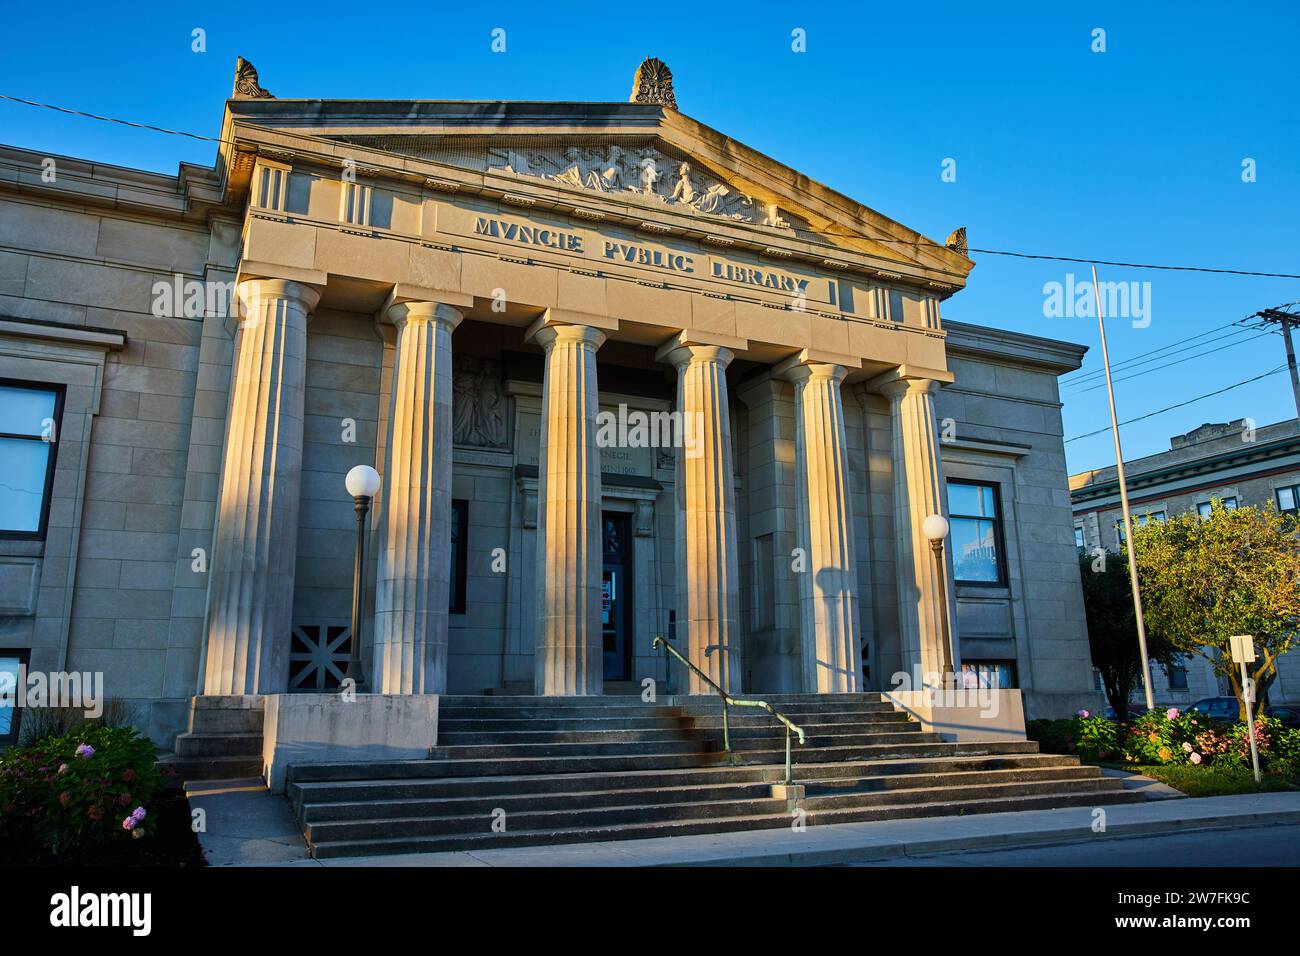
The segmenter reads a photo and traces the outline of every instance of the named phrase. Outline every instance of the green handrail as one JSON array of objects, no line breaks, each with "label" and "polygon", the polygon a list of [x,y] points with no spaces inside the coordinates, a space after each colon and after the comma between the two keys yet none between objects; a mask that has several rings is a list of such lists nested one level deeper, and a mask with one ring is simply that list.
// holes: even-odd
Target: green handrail
[{"label": "green handrail", "polygon": [[801,746],[806,742],[805,732],[765,701],[736,698],[724,690],[696,666],[674,648],[661,636],[657,635],[652,642],[652,650],[662,646],[666,652],[679,660],[719,695],[723,704],[722,714],[725,752],[731,753],[729,734],[729,705],[756,707],[764,709],[785,726],[785,785],[792,784],[792,761],[790,735],[792,731],[797,735]]}]

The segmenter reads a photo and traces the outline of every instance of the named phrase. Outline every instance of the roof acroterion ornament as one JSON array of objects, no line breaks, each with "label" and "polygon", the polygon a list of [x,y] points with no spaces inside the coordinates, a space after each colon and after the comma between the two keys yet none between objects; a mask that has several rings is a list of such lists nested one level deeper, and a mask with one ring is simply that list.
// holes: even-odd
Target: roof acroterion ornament
[{"label": "roof acroterion ornament", "polygon": [[260,86],[257,70],[252,64],[241,56],[237,58],[236,71],[232,98],[274,98],[270,92]]},{"label": "roof acroterion ornament", "polygon": [[967,232],[966,227],[960,227],[952,232],[948,237],[945,243],[946,247],[964,256],[968,256]]},{"label": "roof acroterion ornament", "polygon": [[657,58],[648,57],[637,68],[629,102],[661,105],[667,109],[678,110],[673,87],[672,73],[667,65]]}]

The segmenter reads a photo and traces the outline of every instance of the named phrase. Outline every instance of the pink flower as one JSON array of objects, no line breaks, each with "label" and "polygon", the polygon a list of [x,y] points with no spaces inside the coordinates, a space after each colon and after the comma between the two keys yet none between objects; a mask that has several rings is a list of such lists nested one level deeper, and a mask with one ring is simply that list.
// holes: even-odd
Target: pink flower
[{"label": "pink flower", "polygon": [[123,829],[130,831],[136,827],[138,822],[133,816],[128,816],[123,820],[122,825]]},{"label": "pink flower", "polygon": [[68,764],[64,763],[59,766],[58,770],[58,774],[62,775],[66,773],[69,769]]},{"label": "pink flower", "polygon": [[1188,753],[1192,753],[1194,749],[1191,743],[1185,741],[1182,745],[1184,752]]},{"label": "pink flower", "polygon": [[138,822],[144,820],[146,816],[146,809],[142,806],[138,806],[131,814],[132,818]]},{"label": "pink flower", "polygon": [[1090,715],[1088,710],[1084,709],[1080,709],[1077,713],[1077,716],[1081,718],[1088,718]]},{"label": "pink flower", "polygon": [[76,755],[84,758],[88,758],[94,755],[95,749],[88,744],[83,743],[76,748]]},{"label": "pink flower", "polygon": [[1199,765],[1202,761],[1202,758],[1200,754],[1193,751],[1190,755],[1190,762],[1195,765]]},{"label": "pink flower", "polygon": [[1166,712],[1166,717],[1170,720],[1176,720],[1179,716],[1179,711],[1175,708],[1169,708]]}]

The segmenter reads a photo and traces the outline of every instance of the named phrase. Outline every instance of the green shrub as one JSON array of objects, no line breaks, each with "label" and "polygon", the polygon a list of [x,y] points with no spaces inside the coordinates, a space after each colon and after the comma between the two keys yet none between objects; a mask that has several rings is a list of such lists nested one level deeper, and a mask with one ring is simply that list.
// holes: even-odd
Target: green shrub
[{"label": "green shrub", "polygon": [[152,742],[132,729],[85,724],[62,736],[48,737],[24,748],[13,748],[0,756],[0,838],[17,842],[33,842],[53,854],[119,839],[138,839],[153,831],[154,822],[148,814],[150,803],[163,786]]}]

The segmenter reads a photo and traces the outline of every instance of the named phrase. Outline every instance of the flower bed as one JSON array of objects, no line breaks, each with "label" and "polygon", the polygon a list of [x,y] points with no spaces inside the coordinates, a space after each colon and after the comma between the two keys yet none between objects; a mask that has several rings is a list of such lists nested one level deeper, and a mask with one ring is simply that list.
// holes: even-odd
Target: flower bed
[{"label": "flower bed", "polygon": [[[1147,712],[1125,725],[1081,710],[1073,719],[1028,722],[1027,733],[1048,753],[1073,753],[1088,762],[1115,762],[1148,766],[1212,766],[1219,770],[1245,769],[1251,765],[1249,731],[1244,723],[1220,723],[1198,714],[1171,709]],[[1300,775],[1300,729],[1284,728],[1277,719],[1261,716],[1255,719],[1254,733],[1262,771],[1287,778]]]},{"label": "flower bed", "polygon": [[150,810],[163,785],[152,743],[132,729],[86,724],[64,735],[47,737],[24,748],[14,748],[0,756],[0,839],[58,855],[116,841],[140,840],[156,831]]}]

